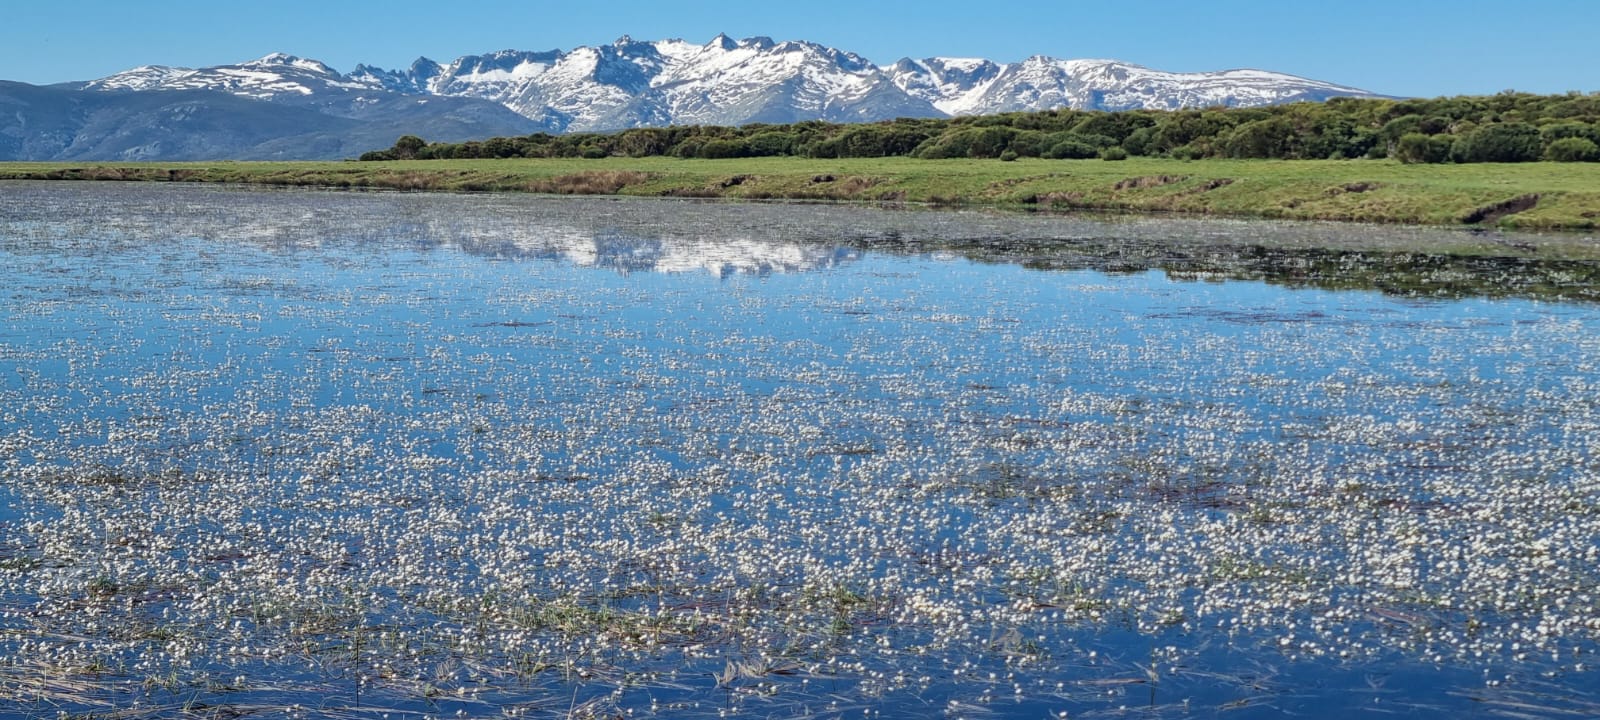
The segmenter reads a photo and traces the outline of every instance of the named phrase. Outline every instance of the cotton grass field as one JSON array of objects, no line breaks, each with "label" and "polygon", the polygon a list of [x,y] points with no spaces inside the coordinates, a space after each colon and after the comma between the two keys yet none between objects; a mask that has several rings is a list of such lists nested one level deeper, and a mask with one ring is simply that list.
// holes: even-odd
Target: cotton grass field
[{"label": "cotton grass field", "polygon": [[1577,236],[1495,235],[1371,226],[1065,217],[662,200],[314,191],[110,183],[0,183],[0,677],[1,718],[1281,717],[1379,713],[1527,717],[1595,716],[1600,620],[1600,309],[1592,300],[1593,248]]}]

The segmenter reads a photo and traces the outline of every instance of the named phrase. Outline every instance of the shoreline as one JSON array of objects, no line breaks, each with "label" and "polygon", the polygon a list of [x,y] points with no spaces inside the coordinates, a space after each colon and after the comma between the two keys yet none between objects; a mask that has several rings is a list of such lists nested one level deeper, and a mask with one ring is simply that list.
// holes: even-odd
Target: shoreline
[{"label": "shoreline", "polygon": [[[555,257],[572,237],[592,238],[579,256],[599,257],[598,238],[635,238],[653,247],[660,243],[705,249],[759,244],[959,258],[980,263],[1005,263],[1043,271],[1093,271],[1116,274],[1158,271],[1176,279],[1257,281],[1285,287],[1373,291],[1419,299],[1470,297],[1600,302],[1600,239],[1590,234],[1432,226],[1183,216],[1128,212],[1025,212],[987,207],[931,207],[923,204],[729,199],[611,195],[539,195],[523,193],[474,193],[356,188],[334,193],[321,188],[219,183],[44,182],[0,180],[0,203],[10,208],[2,220],[41,215],[69,222],[127,205],[147,208],[136,215],[149,224],[152,211],[162,227],[204,223],[211,213],[240,205],[251,208],[252,226],[274,225],[283,229],[268,235],[279,240],[305,233],[339,235],[327,222],[354,208],[376,208],[406,227],[420,218],[437,224],[431,235],[437,242],[501,257]],[[222,227],[184,232],[224,243],[254,238]],[[281,208],[323,207],[314,217],[287,216]],[[540,230],[561,217],[567,223],[547,237]]]},{"label": "shoreline", "polygon": [[1408,165],[1385,161],[1182,160],[1135,158],[1124,161],[1078,160],[967,160],[750,158],[734,160],[686,160],[655,158],[275,162],[257,161],[133,163],[0,162],[0,180],[46,180],[228,183],[267,186],[726,199],[732,200],[815,201],[1034,211],[1135,213],[1185,217],[1326,221],[1517,230],[1591,231],[1600,226],[1600,164]]}]

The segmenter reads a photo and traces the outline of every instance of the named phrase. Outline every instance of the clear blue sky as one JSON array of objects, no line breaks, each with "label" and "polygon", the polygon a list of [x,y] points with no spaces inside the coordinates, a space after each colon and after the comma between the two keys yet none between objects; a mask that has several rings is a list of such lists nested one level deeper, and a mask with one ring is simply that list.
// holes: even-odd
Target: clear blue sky
[{"label": "clear blue sky", "polygon": [[862,54],[881,65],[905,56],[981,56],[1011,62],[1036,53],[1065,58],[1114,58],[1174,72],[1248,67],[1275,70],[1397,95],[1485,94],[1511,89],[1533,92],[1600,91],[1600,0],[1128,0],[1112,1],[896,0],[752,0],[705,2],[638,0],[483,2],[328,0],[6,0],[0,8],[0,78],[39,84],[96,78],[142,64],[200,66],[232,63],[280,51],[321,60],[344,72],[361,63],[402,68],[421,54],[437,60],[507,48],[537,50],[603,44],[625,33],[642,40],[676,37],[703,42],[718,34],[812,40]]}]

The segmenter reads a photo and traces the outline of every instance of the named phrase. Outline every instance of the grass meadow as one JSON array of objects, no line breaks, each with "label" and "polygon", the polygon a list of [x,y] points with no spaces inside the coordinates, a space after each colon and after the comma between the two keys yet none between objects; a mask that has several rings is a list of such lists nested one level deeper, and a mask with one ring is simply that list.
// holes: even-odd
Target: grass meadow
[{"label": "grass meadow", "polygon": [[366,162],[0,163],[0,179],[154,180],[445,191],[474,191],[803,200],[993,206],[1065,211],[1084,209],[1268,218],[1443,225],[1466,224],[1509,228],[1588,230],[1600,223],[1600,164],[1565,163],[1410,165],[1389,161],[1178,160],[1135,157],[1124,161],[1023,159],[1015,161],[979,160],[745,158],[726,160],[615,157],[603,159],[520,159]]}]

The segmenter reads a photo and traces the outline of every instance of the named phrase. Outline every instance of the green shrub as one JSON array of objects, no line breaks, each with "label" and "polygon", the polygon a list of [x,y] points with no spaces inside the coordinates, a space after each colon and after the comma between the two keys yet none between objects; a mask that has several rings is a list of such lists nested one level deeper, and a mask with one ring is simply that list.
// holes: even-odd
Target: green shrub
[{"label": "green shrub", "polygon": [[749,153],[747,144],[743,140],[729,139],[713,139],[701,146],[698,153],[698,157],[708,159],[725,159],[746,157]]},{"label": "green shrub", "polygon": [[1398,139],[1392,156],[1401,162],[1409,164],[1428,163],[1442,163],[1448,161],[1453,141],[1446,137],[1430,136],[1420,133],[1408,133]]},{"label": "green shrub", "polygon": [[1295,156],[1295,129],[1285,118],[1272,118],[1246,123],[1239,126],[1225,136],[1221,145],[1224,154],[1233,158],[1286,158]]},{"label": "green shrub", "polygon": [[1568,122],[1546,125],[1540,129],[1541,138],[1547,148],[1556,141],[1569,138],[1581,138],[1600,143],[1600,126],[1585,123]]},{"label": "green shrub", "polygon": [[942,159],[966,157],[975,158],[996,158],[1007,149],[1011,141],[1019,132],[1009,127],[986,126],[953,129],[919,144],[914,156],[924,159]]},{"label": "green shrub", "polygon": [[424,148],[416,154],[416,159],[448,159],[454,157],[455,145],[446,143],[434,143]]},{"label": "green shrub", "polygon": [[1420,133],[1431,135],[1435,135],[1449,132],[1452,123],[1449,118],[1435,115],[1425,118],[1420,125]]},{"label": "green shrub", "polygon": [[1040,157],[1050,148],[1049,134],[1035,130],[1025,130],[1020,132],[1013,138],[1008,147],[1010,151],[1016,152],[1020,157]]},{"label": "green shrub", "polygon": [[1411,134],[1428,134],[1421,129],[1425,119],[1422,115],[1414,114],[1409,114],[1393,118],[1385,123],[1378,132],[1380,139],[1387,144],[1396,144],[1403,136]]},{"label": "green shrub", "polygon": [[1051,133],[1044,135],[1042,139],[1043,148],[1047,149],[1063,142],[1071,141],[1087,145],[1097,149],[1119,144],[1117,140],[1109,136],[1098,134],[1086,134],[1073,131]]},{"label": "green shrub", "polygon": [[1111,146],[1101,150],[1099,155],[1101,160],[1110,161],[1120,161],[1128,159],[1128,152],[1119,146]]},{"label": "green shrub", "polygon": [[[669,154],[673,140],[670,130],[661,128],[635,128],[619,133],[613,137],[612,145],[619,152],[629,157],[641,157],[665,155]],[[529,136],[530,140],[538,139],[539,135]]]},{"label": "green shrub", "polygon": [[756,157],[782,156],[793,154],[797,144],[795,136],[789,133],[774,131],[766,131],[755,134],[746,140],[748,155]]},{"label": "green shrub", "polygon": [[1008,149],[1002,152],[999,157],[999,160],[1003,162],[1014,162],[1020,157],[1017,152]]},{"label": "green shrub", "polygon": [[1570,94],[1562,101],[1554,104],[1547,108],[1547,114],[1551,117],[1600,117],[1600,95],[1584,95]]},{"label": "green shrub", "polygon": [[584,159],[604,159],[611,155],[605,148],[596,146],[589,146],[581,149],[580,156]]},{"label": "green shrub", "polygon": [[484,141],[482,146],[485,157],[502,159],[521,156],[523,151],[523,143],[519,137],[515,139],[500,137],[495,137]]},{"label": "green shrub", "polygon": [[950,143],[941,141],[937,138],[932,138],[921,143],[911,156],[921,159],[945,159],[963,157],[965,148],[956,148]]},{"label": "green shrub", "polygon": [[1181,160],[1192,160],[1204,158],[1207,154],[1207,149],[1197,143],[1195,144],[1188,144],[1173,148],[1169,153],[1171,158]]},{"label": "green shrub", "polygon": [[1536,161],[1541,157],[1542,145],[1539,130],[1525,123],[1501,123],[1481,126],[1469,134],[1457,138],[1452,146],[1451,157],[1457,162],[1494,162],[1503,163]]},{"label": "green shrub", "polygon": [[1134,133],[1140,130],[1151,128],[1156,124],[1156,119],[1149,115],[1131,112],[1094,112],[1089,114],[1071,128],[1073,132],[1082,135],[1094,135],[1108,138],[1113,145],[1123,142]]},{"label": "green shrub", "polygon": [[1143,156],[1148,153],[1156,132],[1154,126],[1136,129],[1121,145],[1131,154]]},{"label": "green shrub", "polygon": [[427,145],[426,141],[415,135],[404,135],[399,137],[394,145],[391,149],[391,153],[398,159],[408,159],[414,157],[416,153]]},{"label": "green shrub", "polygon": [[1075,140],[1065,140],[1052,145],[1042,156],[1051,159],[1083,159],[1099,157],[1099,149],[1090,144]]},{"label": "green shrub", "polygon": [[1586,138],[1576,137],[1569,137],[1554,141],[1547,148],[1544,155],[1545,160],[1560,162],[1600,162],[1600,146],[1593,141]]},{"label": "green shrub", "polygon": [[807,153],[813,157],[840,158],[871,158],[910,155],[934,134],[915,127],[893,124],[853,125],[834,137],[814,141],[807,149]]},{"label": "green shrub", "polygon": [[685,159],[699,157],[701,148],[710,140],[704,136],[694,135],[685,138],[672,148],[672,154],[677,157]]},{"label": "green shrub", "polygon": [[1015,137],[1017,131],[1008,127],[986,127],[979,130],[971,137],[967,152],[967,157],[978,158],[992,158],[997,157],[1007,150],[1011,140]]},{"label": "green shrub", "polygon": [[1449,162],[1454,140],[1452,136],[1442,134],[1429,137],[1430,147],[1428,156],[1429,162],[1440,163]]},{"label": "green shrub", "polygon": [[[1389,156],[1407,165],[1414,165],[1427,162],[1427,135],[1413,132],[1414,133],[1406,133],[1395,140],[1395,149],[1389,151]],[[1417,115],[1408,115],[1390,120],[1389,125],[1407,118],[1422,118]]]}]

